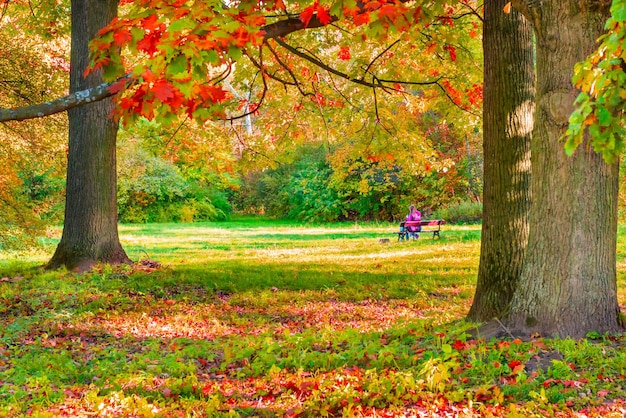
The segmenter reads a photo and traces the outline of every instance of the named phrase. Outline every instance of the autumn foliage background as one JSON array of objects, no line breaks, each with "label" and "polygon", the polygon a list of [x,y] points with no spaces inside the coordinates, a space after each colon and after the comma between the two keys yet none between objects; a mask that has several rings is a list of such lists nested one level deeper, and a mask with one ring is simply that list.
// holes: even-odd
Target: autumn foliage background
[{"label": "autumn foliage background", "polygon": [[[481,177],[480,120],[481,82],[480,21],[466,8],[428,9],[406,19],[407,8],[370,2],[366,13],[358,13],[346,3],[344,12],[364,34],[355,36],[332,25],[316,34],[304,31],[290,35],[290,42],[308,46],[301,51],[341,72],[342,77],[326,71],[273,42],[256,57],[253,51],[274,23],[253,7],[243,18],[213,11],[209,5],[192,13],[185,2],[122,4],[120,18],[102,31],[94,44],[94,69],[102,67],[110,80],[126,73],[131,65],[134,79],[120,100],[120,116],[124,123],[119,144],[119,214],[121,222],[145,222],[223,220],[239,212],[310,221],[363,220],[393,220],[403,216],[409,204],[417,204],[427,215],[437,211],[448,220],[477,221],[480,213]],[[27,236],[41,236],[47,227],[59,223],[62,215],[66,120],[58,115],[56,125],[49,119],[24,123],[5,123],[2,132],[7,164],[3,181],[4,247],[20,247]],[[57,2],[43,5],[37,15],[17,5],[6,10],[2,32],[16,47],[3,53],[8,62],[2,68],[13,82],[4,84],[3,107],[26,105],[62,94],[67,83],[69,45],[67,24],[61,18],[70,5]],[[328,7],[317,3],[304,9],[298,19],[307,24],[329,19]],[[426,21],[439,13],[444,16],[428,27],[407,28],[411,18]],[[280,3],[264,5],[279,15],[298,6]],[[366,85],[361,88],[345,78],[383,86],[378,94]],[[368,37],[384,36],[388,45],[381,47],[367,42]],[[199,69],[208,66],[214,80],[207,84]],[[223,122],[207,121],[215,116],[228,118]],[[262,58],[265,70],[257,69]]]}]

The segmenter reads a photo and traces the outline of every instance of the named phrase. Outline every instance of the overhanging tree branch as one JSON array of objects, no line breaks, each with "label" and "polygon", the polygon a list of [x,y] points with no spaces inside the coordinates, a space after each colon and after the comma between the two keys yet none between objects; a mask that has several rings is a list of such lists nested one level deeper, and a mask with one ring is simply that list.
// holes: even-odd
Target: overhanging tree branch
[{"label": "overhanging tree branch", "polygon": [[76,92],[55,100],[39,104],[13,109],[0,109],[0,122],[13,121],[20,121],[47,116],[69,110],[84,105],[102,100],[112,96],[118,92],[119,88],[111,88],[128,81],[128,76],[114,82],[102,84],[96,87]]},{"label": "overhanging tree branch", "polygon": [[[337,76],[358,84],[371,88],[385,88],[384,83],[393,82],[401,84],[427,85],[438,84],[439,80],[422,82],[406,82],[395,80],[385,80],[374,78],[375,82],[369,82],[361,78],[352,77],[329,66],[318,59],[286,43],[282,38],[294,32],[306,29],[322,28],[339,20],[333,16],[330,22],[322,22],[315,14],[306,24],[297,16],[290,16],[285,19],[267,25],[262,28],[265,43],[269,47],[268,40],[272,39],[290,52]],[[130,74],[127,75],[114,82],[102,84],[93,88],[73,93],[61,98],[35,105],[18,108],[0,108],[0,122],[17,121],[43,117],[62,112],[87,104],[99,101],[115,95],[120,89],[111,87],[117,86],[121,83],[128,83],[131,78]],[[264,72],[265,77],[275,78],[270,74]],[[367,73],[378,57],[366,69]],[[398,42],[394,42],[385,51],[394,46]],[[362,3],[358,1],[359,8],[363,7]],[[230,71],[229,67],[226,72]]]},{"label": "overhanging tree branch", "polygon": [[284,37],[292,33],[305,29],[312,29],[326,26],[339,20],[334,16],[329,23],[324,23],[319,20],[317,16],[313,16],[306,26],[299,17],[291,17],[287,19],[278,21],[267,25],[261,29],[265,32],[264,36],[264,40],[275,39]]},{"label": "overhanging tree branch", "polygon": [[[59,99],[30,106],[9,109],[7,108],[0,108],[0,122],[15,121],[21,121],[30,119],[39,118],[66,111],[73,108],[108,98],[116,94],[117,90],[111,91],[110,88],[118,83],[127,81],[131,76],[128,75],[112,83],[106,83],[93,88],[73,93]],[[262,29],[265,33],[264,38],[266,40],[279,38],[300,30],[318,28],[326,25],[315,16],[305,26],[299,17],[292,17],[267,25]],[[334,17],[333,21],[338,20]]]}]

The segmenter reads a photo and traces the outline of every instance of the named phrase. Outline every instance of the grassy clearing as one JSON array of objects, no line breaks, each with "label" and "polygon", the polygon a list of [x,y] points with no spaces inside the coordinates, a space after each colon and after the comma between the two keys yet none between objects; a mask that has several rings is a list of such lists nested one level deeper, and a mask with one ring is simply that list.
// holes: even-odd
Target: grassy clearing
[{"label": "grassy clearing", "polygon": [[[267,416],[496,416],[624,416],[625,404],[626,338],[614,336],[590,336],[589,340],[469,341],[462,319],[471,305],[478,261],[480,228],[446,226],[439,241],[425,235],[417,242],[397,243],[393,235],[395,225],[347,224],[312,226],[246,219],[228,223],[122,226],[122,241],[132,259],[158,260],[163,266],[155,269],[148,263],[126,268],[104,267],[84,276],[66,272],[42,272],[37,268],[50,254],[22,255],[19,262],[6,255],[0,262],[0,410],[2,416]],[[621,230],[618,246],[619,294],[623,304],[626,242]],[[379,244],[379,238],[391,238],[389,244]]]}]

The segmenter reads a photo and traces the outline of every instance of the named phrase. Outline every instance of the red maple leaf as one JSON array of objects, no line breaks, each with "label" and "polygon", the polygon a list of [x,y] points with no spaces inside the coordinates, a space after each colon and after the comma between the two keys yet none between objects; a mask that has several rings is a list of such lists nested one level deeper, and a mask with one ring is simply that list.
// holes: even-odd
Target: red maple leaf
[{"label": "red maple leaf", "polygon": [[250,40],[250,36],[248,31],[243,27],[239,27],[232,33],[234,40],[234,45],[239,46],[241,47],[246,45],[246,43]]},{"label": "red maple leaf", "polygon": [[133,108],[137,105],[136,101],[131,98],[125,98],[127,97],[120,99],[120,107],[125,110],[127,110]]},{"label": "red maple leaf", "polygon": [[101,51],[110,49],[112,43],[103,41],[100,39],[94,39],[91,43],[92,48],[97,49],[95,50]]},{"label": "red maple leaf", "polygon": [[111,27],[118,23],[119,21],[120,20],[116,17],[112,19],[112,20],[108,25],[100,29],[96,34],[97,37],[101,37],[111,30]]},{"label": "red maple leaf", "polygon": [[381,5],[381,3],[377,1],[369,1],[365,6],[366,9],[372,11],[370,10],[375,10],[379,8]]},{"label": "red maple leaf", "polygon": [[132,36],[129,30],[125,28],[123,28],[113,33],[113,36],[114,42],[113,42],[115,46],[121,46],[126,43],[130,41],[132,41]]},{"label": "red maple leaf", "polygon": [[338,53],[338,58],[342,60],[348,61],[351,57],[350,48],[346,46],[342,46],[341,48],[340,46],[340,51]]},{"label": "red maple leaf", "polygon": [[401,10],[401,9],[394,5],[388,4],[386,4],[381,7],[379,11],[379,16],[386,16],[390,18],[393,18],[397,16]]},{"label": "red maple leaf", "polygon": [[317,3],[314,3],[313,5],[306,8],[300,13],[300,19],[303,23],[305,27],[307,27],[310,21],[313,16],[316,6],[317,8]]},{"label": "red maple leaf", "polygon": [[465,345],[466,344],[462,341],[457,339],[454,344],[450,345],[458,351],[460,351],[464,349]]},{"label": "red maple leaf", "polygon": [[155,95],[160,101],[165,102],[174,97],[174,87],[168,82],[164,80],[159,80],[153,85],[152,90]]},{"label": "red maple leaf", "polygon": [[118,81],[113,84],[108,88],[110,93],[114,94],[123,90],[125,86],[126,83],[125,80],[120,80],[122,81]]},{"label": "red maple leaf", "polygon": [[217,103],[222,102],[228,98],[227,92],[220,87],[216,86],[209,85],[207,86],[199,86],[199,95],[203,100],[207,100],[213,103]]},{"label": "red maple leaf", "polygon": [[181,107],[185,104],[185,99],[181,92],[177,89],[174,89],[174,96],[170,99],[169,99],[167,103],[172,109],[176,109]]},{"label": "red maple leaf", "polygon": [[317,14],[318,19],[325,25],[327,25],[332,22],[333,19],[329,13],[328,9],[318,4],[316,8]]},{"label": "red maple leaf", "polygon": [[153,55],[157,50],[157,45],[161,38],[162,34],[160,31],[155,31],[147,34],[142,39],[137,42],[137,48],[141,51],[145,52],[150,55]]},{"label": "red maple leaf", "polygon": [[370,17],[368,13],[360,13],[355,16],[353,20],[355,25],[360,26],[358,25],[368,24],[370,21]]},{"label": "red maple leaf", "polygon": [[456,54],[456,49],[454,46],[450,45],[446,45],[445,47],[444,45],[444,49],[449,51],[449,54],[452,61],[455,61],[457,57]]},{"label": "red maple leaf", "polygon": [[156,14],[152,14],[141,20],[141,27],[146,30],[153,30],[155,29],[160,25],[157,23],[158,17]]},{"label": "red maple leaf", "polygon": [[263,26],[266,22],[266,17],[262,15],[255,15],[251,16],[247,16],[245,19],[245,23],[251,26],[259,27]]},{"label": "red maple leaf", "polygon": [[316,96],[312,96],[311,99],[315,104],[322,106],[324,106],[326,102],[326,100],[324,96],[318,92],[314,95]]}]

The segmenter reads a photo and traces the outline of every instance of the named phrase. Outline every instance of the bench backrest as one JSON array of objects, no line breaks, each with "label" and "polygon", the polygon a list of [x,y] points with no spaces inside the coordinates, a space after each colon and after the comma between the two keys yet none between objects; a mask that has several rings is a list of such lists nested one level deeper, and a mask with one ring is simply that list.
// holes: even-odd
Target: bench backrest
[{"label": "bench backrest", "polygon": [[400,227],[411,226],[433,226],[440,225],[444,224],[444,220],[422,220],[420,221],[404,221],[400,223]]}]

